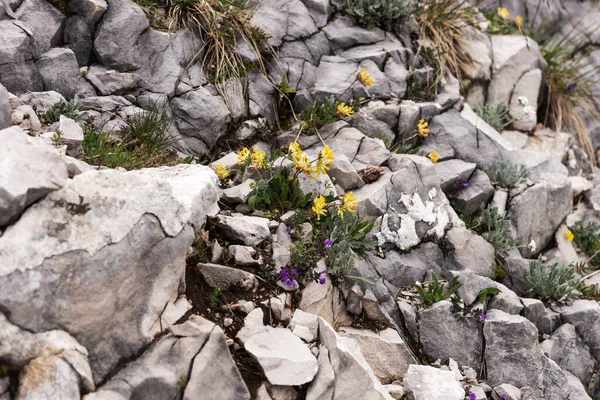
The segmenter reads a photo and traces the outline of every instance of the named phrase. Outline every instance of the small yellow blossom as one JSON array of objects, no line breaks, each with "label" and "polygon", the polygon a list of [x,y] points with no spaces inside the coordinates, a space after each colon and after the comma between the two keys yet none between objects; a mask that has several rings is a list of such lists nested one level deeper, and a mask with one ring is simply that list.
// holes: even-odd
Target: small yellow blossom
[{"label": "small yellow blossom", "polygon": [[427,156],[433,163],[437,163],[439,159],[439,154],[435,151],[431,151]]},{"label": "small yellow blossom", "polygon": [[251,160],[251,154],[248,148],[247,149],[246,147],[242,149],[238,155],[238,164],[241,165],[247,165]]},{"label": "small yellow blossom", "polygon": [[288,153],[293,159],[295,158],[299,158],[302,156],[302,152],[298,143],[299,142],[290,142],[288,148]]},{"label": "small yellow blossom", "polygon": [[574,238],[574,235],[570,230],[566,230],[568,231],[564,234],[564,236],[568,241],[572,242]]},{"label": "small yellow blossom", "polygon": [[252,163],[256,169],[260,169],[265,168],[267,164],[266,161],[266,155],[265,151],[259,150],[255,149],[254,147],[251,158]]},{"label": "small yellow blossom", "polygon": [[360,72],[357,75],[356,79],[365,86],[369,87],[373,85],[375,82],[370,76],[370,75],[366,68],[361,68]]},{"label": "small yellow blossom", "polygon": [[516,26],[520,29],[522,29],[523,23],[524,22],[522,17],[520,16],[516,16],[515,18],[515,22]]},{"label": "small yellow blossom", "polygon": [[316,162],[316,168],[317,176],[320,174],[326,174],[329,169],[329,165],[333,164],[335,158],[333,152],[328,145],[325,145],[318,158]]},{"label": "small yellow blossom", "polygon": [[498,16],[503,20],[507,20],[510,18],[510,14],[508,10],[506,8],[502,7],[498,7],[497,12]]},{"label": "small yellow blossom", "polygon": [[306,154],[301,154],[301,156],[293,159],[294,165],[295,168],[304,173],[308,175],[314,174],[316,171],[312,166]]},{"label": "small yellow blossom", "polygon": [[338,209],[338,215],[343,219],[346,212],[352,213],[356,213],[356,207],[358,206],[357,197],[353,196],[353,192],[349,192],[344,195],[341,206]]},{"label": "small yellow blossom", "polygon": [[317,216],[317,220],[321,220],[320,219],[321,216],[325,216],[327,214],[326,203],[325,197],[321,195],[321,196],[316,197],[313,202],[312,210],[315,214]]},{"label": "small yellow blossom", "polygon": [[231,168],[227,167],[229,166],[221,165],[216,165],[216,172],[220,179],[224,180],[225,179],[231,174]]},{"label": "small yellow blossom", "polygon": [[342,102],[337,107],[337,112],[338,116],[342,118],[350,115],[354,114],[354,110],[352,106],[349,106],[345,105],[346,104]]},{"label": "small yellow blossom", "polygon": [[427,137],[429,133],[428,124],[424,119],[421,119],[419,122],[417,128],[417,134],[423,137]]}]

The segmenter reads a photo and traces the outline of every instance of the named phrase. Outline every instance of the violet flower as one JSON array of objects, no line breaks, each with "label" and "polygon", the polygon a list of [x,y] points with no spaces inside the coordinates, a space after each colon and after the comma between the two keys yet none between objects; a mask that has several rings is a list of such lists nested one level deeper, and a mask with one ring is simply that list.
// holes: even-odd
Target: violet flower
[{"label": "violet flower", "polygon": [[476,394],[475,394],[471,392],[469,394],[469,400],[477,400],[477,398]]},{"label": "violet flower", "polygon": [[290,233],[292,229],[290,226],[286,226],[285,232],[288,233]]},{"label": "violet flower", "polygon": [[298,277],[298,275],[299,275],[297,270],[296,269],[292,269],[291,272],[292,275],[296,277]]},{"label": "violet flower", "polygon": [[326,239],[324,242],[325,246],[327,247],[331,247],[333,243],[334,242],[330,239]]},{"label": "violet flower", "polygon": [[487,318],[486,314],[482,313],[480,316],[483,321],[485,321]]}]

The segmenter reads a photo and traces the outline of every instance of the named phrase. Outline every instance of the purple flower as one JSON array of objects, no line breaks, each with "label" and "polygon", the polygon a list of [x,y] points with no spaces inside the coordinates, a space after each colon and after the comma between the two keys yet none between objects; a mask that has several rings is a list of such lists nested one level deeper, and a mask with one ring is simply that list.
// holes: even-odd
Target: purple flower
[{"label": "purple flower", "polygon": [[296,277],[298,277],[298,271],[296,269],[292,269],[291,272],[292,275]]},{"label": "purple flower", "polygon": [[483,321],[485,321],[487,318],[486,314],[482,313],[480,316]]},{"label": "purple flower", "polygon": [[475,394],[471,392],[469,394],[469,400],[477,400],[477,398],[476,394]]},{"label": "purple flower", "polygon": [[333,243],[334,242],[330,239],[326,239],[324,242],[325,246],[327,247],[331,247]]},{"label": "purple flower", "polygon": [[290,287],[294,286],[294,281],[291,279],[287,278],[286,280],[285,278],[285,284]]},{"label": "purple flower", "polygon": [[326,279],[323,277],[322,277],[318,279],[319,284],[324,285],[326,283]]},{"label": "purple flower", "polygon": [[288,233],[290,233],[292,229],[290,226],[286,226],[285,232]]},{"label": "purple flower", "polygon": [[327,270],[323,270],[319,272],[319,275],[328,275],[328,274]]},{"label": "purple flower", "polygon": [[567,89],[570,91],[572,91],[576,89],[578,85],[577,83],[573,83],[569,85],[568,85]]},{"label": "purple flower", "polygon": [[502,394],[501,397],[503,399],[508,399],[508,395],[506,394]]},{"label": "purple flower", "polygon": [[279,274],[282,278],[287,279],[285,278],[289,278],[289,274],[286,270],[282,269],[279,272]]},{"label": "purple flower", "polygon": [[463,188],[468,188],[469,187],[469,183],[467,182],[462,184]]}]

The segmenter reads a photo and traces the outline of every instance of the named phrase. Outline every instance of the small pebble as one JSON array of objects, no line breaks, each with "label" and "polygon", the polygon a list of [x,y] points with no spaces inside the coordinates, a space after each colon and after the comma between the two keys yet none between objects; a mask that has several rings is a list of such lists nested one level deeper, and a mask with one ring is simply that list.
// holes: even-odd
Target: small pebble
[{"label": "small pebble", "polygon": [[224,326],[227,327],[231,326],[233,323],[233,319],[231,318],[224,318],[223,323]]}]

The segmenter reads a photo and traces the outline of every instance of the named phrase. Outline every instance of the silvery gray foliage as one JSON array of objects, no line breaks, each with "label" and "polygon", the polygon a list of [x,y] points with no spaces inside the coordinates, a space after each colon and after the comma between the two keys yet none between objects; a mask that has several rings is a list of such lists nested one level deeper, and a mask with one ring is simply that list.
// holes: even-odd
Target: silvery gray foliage
[{"label": "silvery gray foliage", "polygon": [[331,0],[331,2],[338,10],[342,10],[351,16],[356,18],[361,22],[369,25],[374,24],[379,24],[393,22],[399,22],[403,20],[414,12],[415,0]]}]

